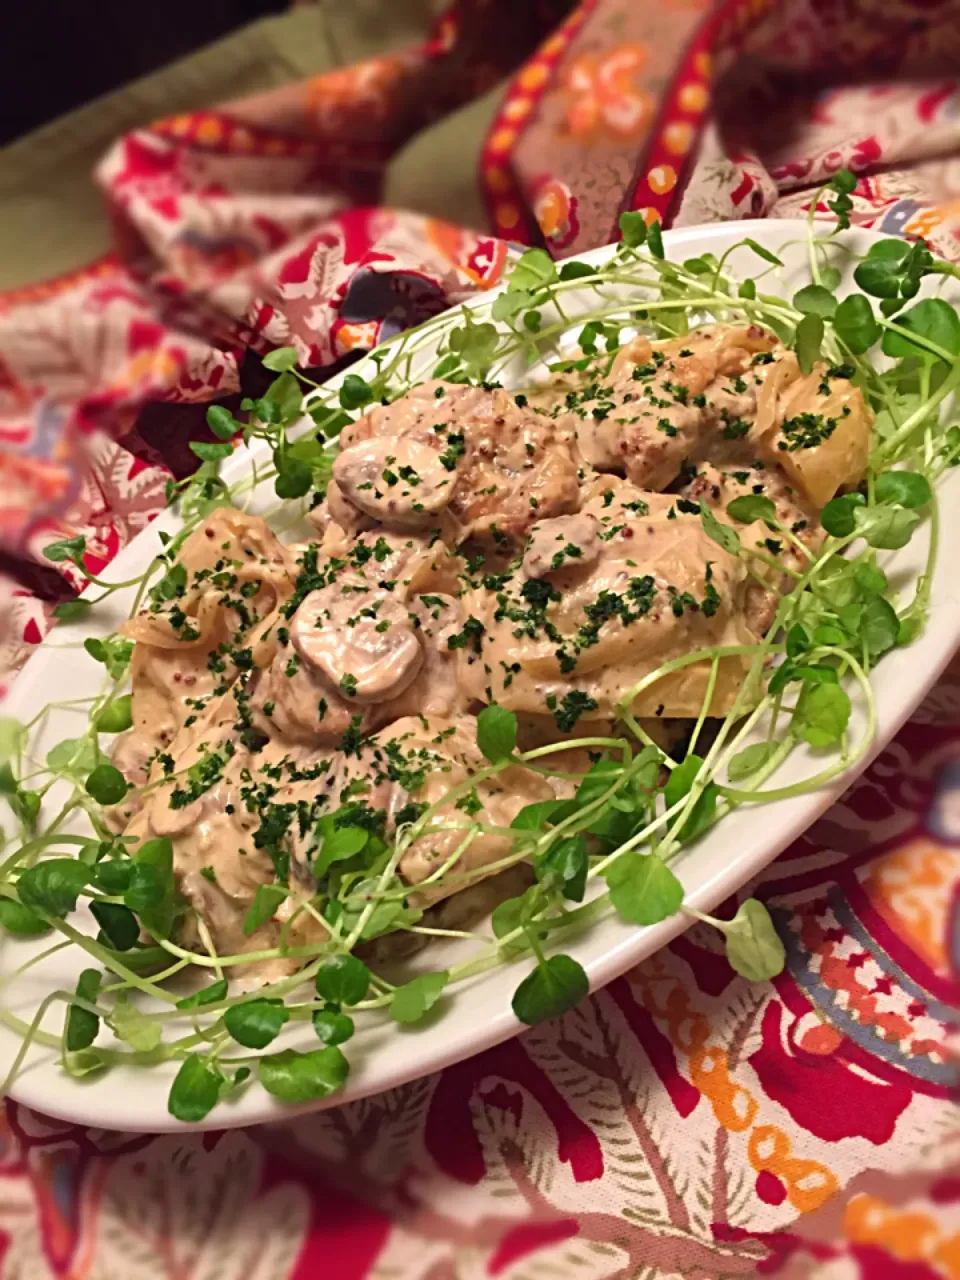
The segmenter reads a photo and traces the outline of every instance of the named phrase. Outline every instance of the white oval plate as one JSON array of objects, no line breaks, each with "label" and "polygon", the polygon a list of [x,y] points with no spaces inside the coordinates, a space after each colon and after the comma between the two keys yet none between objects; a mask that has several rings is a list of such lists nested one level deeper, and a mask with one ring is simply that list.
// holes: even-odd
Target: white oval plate
[{"label": "white oval plate", "polygon": [[[346,1047],[352,1070],[344,1092],[300,1111],[336,1105],[382,1091],[440,1069],[505,1040],[523,1028],[511,1011],[511,995],[530,962],[520,961],[458,986],[446,1002],[445,1015],[417,1029],[402,1029],[385,1017],[358,1018],[356,1035]],[[708,912],[766,866],[840,795],[869,757],[829,787],[758,808],[735,811],[683,855],[677,867],[690,906]],[[95,1127],[156,1132],[187,1129],[168,1114],[167,1097],[176,1063],[148,1069],[120,1068],[76,1082],[59,1069],[54,1050],[33,1046],[12,1090],[15,1099],[57,1118]],[[943,483],[941,540],[927,631],[909,647],[887,654],[873,675],[878,725],[870,756],[890,740],[940,674],[960,642],[960,604],[953,593],[951,566],[960,563],[960,469]],[[52,702],[98,693],[103,669],[89,659],[78,642],[90,634],[109,634],[125,619],[131,605],[132,591],[120,591],[95,613],[93,623],[58,626],[18,677],[3,712],[27,721]],[[764,290],[789,296],[808,281],[804,223],[784,221],[737,222],[671,231],[663,237],[668,258],[680,260],[709,251],[719,256],[746,235],[782,255],[785,267],[765,278]],[[594,991],[658,950],[686,927],[690,920],[679,914],[657,925],[638,929],[609,916],[564,946],[586,969]],[[76,951],[66,950],[11,978],[24,961],[50,944],[48,939],[27,943],[3,940],[0,956],[1,1003],[29,1022],[42,998],[55,989],[74,990],[79,965]],[[291,1117],[297,1109],[283,1106],[260,1088],[251,1088],[235,1102],[220,1104],[198,1128],[226,1128]],[[158,548],[157,531],[177,529],[177,518],[167,511],[115,558],[108,576],[118,582],[143,572]],[[81,712],[58,708],[44,718],[32,740],[32,755],[41,760],[51,745],[82,730]],[[927,534],[922,527],[908,546],[883,561],[892,582],[915,580],[927,553]],[[799,750],[777,771],[776,784],[784,785],[816,770],[814,760]],[[18,1035],[0,1026],[0,1076],[5,1073],[21,1045]],[[749,250],[739,249],[727,264],[733,276],[756,275],[760,262]],[[250,452],[241,449],[223,470],[231,483],[250,473]],[[317,1047],[312,1029],[299,1026],[277,1045]],[[862,254],[878,236],[855,229],[841,239]],[[63,1005],[57,1004],[44,1026],[56,1035],[62,1026]],[[603,263],[615,250],[609,246],[580,256],[580,260]],[[855,701],[852,728],[863,726],[862,711]]]}]

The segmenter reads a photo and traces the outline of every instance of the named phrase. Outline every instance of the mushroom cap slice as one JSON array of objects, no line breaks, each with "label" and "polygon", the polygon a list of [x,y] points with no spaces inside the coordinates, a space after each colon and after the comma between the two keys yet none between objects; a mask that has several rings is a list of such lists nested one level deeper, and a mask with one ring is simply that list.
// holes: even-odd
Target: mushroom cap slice
[{"label": "mushroom cap slice", "polygon": [[394,436],[368,439],[343,450],[333,463],[333,476],[341,495],[358,509],[389,527],[418,528],[429,525],[435,516],[450,503],[458,478],[456,468],[448,468],[439,452],[428,444],[409,437]]},{"label": "mushroom cap slice", "polygon": [[411,684],[423,663],[423,650],[408,610],[385,589],[345,590],[343,584],[334,584],[307,594],[290,625],[291,642],[302,660],[312,668],[323,683],[334,692],[361,706],[395,697]]},{"label": "mushroom cap slice", "polygon": [[602,544],[599,539],[600,526],[596,518],[586,512],[540,521],[531,528],[521,567],[528,578],[539,578],[567,567],[583,567],[594,563],[600,556]]}]

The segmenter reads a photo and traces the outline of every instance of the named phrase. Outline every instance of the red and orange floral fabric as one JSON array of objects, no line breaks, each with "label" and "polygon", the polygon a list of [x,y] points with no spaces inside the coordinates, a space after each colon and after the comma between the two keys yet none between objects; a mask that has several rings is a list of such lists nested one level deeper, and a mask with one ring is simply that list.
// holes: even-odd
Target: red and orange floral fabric
[{"label": "red and orange floral fabric", "polygon": [[[263,384],[257,354],[292,343],[306,366],[330,370],[394,332],[498,281],[513,243],[539,243],[561,256],[614,239],[620,211],[637,208],[669,225],[799,213],[823,179],[844,165],[858,173],[854,219],[890,234],[925,237],[937,252],[960,261],[960,3],[956,0],[740,0],[710,8],[696,0],[590,0],[523,5],[463,0],[420,48],[212,110],[173,117],[118,140],[97,171],[116,231],[116,252],[73,276],[0,297],[0,676],[7,681],[48,629],[52,604],[72,587],[41,559],[46,541],[84,532],[92,571],[101,567],[160,510],[167,476],[185,474],[210,400],[233,402]],[[287,1127],[192,1139],[79,1132],[8,1104],[1,1134],[0,1263],[4,1277],[228,1277],[441,1280],[699,1276],[960,1277],[960,1125],[951,1037],[960,995],[960,668],[843,801],[768,870],[754,890],[768,901],[788,952],[787,970],[775,983],[750,987],[730,971],[711,937],[696,929],[567,1016],[433,1078]],[[400,144],[435,117],[484,91],[506,72],[513,72],[477,163],[490,218],[490,235],[377,205],[385,165]]]}]

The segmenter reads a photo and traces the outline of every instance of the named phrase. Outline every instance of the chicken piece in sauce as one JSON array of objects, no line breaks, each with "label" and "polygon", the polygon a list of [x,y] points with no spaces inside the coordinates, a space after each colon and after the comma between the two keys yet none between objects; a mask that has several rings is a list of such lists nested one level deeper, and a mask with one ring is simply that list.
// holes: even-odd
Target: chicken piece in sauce
[{"label": "chicken piece in sauce", "polygon": [[[170,750],[171,778],[147,791],[138,810],[123,832],[138,842],[160,837],[169,838],[173,848],[173,870],[179,892],[196,911],[219,954],[225,956],[276,948],[283,922],[274,917],[247,934],[242,925],[260,886],[275,882],[275,864],[256,836],[264,821],[252,797],[251,777],[273,789],[270,779],[281,758],[289,758],[289,747],[268,747],[255,754],[238,734],[238,723],[243,721],[243,696],[235,685],[202,716],[197,734],[183,733]],[[301,966],[297,958],[282,958],[236,966],[231,973],[242,986],[254,986],[292,974]],[[325,936],[313,916],[301,912],[288,930],[288,945],[296,946]],[[194,919],[188,918],[178,938],[183,945],[205,949]]]},{"label": "chicken piece in sauce", "polygon": [[515,539],[523,536],[535,519],[575,511],[580,497],[573,429],[528,409],[524,396],[435,380],[417,387],[390,404],[375,407],[341,433],[341,451],[333,466],[333,486],[326,499],[333,520],[344,503],[390,529],[420,529],[434,527],[444,512],[455,520],[459,539],[474,537]]},{"label": "chicken piece in sauce", "polygon": [[871,420],[861,390],[849,380],[850,368],[834,369],[818,361],[808,375],[801,374],[794,353],[788,352],[782,358],[772,393],[760,404],[750,437],[759,455],[782,467],[792,482],[819,510],[840,491],[857,487],[866,472],[870,449]]},{"label": "chicken piece in sauce", "polygon": [[762,520],[746,524],[734,520],[725,513],[733,499],[745,496],[768,497],[774,504],[776,519],[813,553],[818,551],[825,537],[816,508],[804,493],[791,484],[778,464],[756,460],[752,464],[722,469],[710,463],[705,463],[679,491],[688,500],[707,503],[719,519],[736,527],[742,546],[756,548],[784,567],[780,574],[758,558],[751,561],[753,572],[770,584],[768,589],[755,580],[745,583],[743,602],[744,619],[749,630],[758,636],[764,635],[773,622],[779,597],[791,589],[796,579],[794,575],[807,567],[810,559],[790,541],[778,532],[771,532]]},{"label": "chicken piece in sauce", "polygon": [[[628,483],[596,479],[580,514],[585,524],[580,554],[571,553],[570,526],[545,520],[531,530],[531,547],[554,536],[555,558],[538,557],[535,577],[521,558],[495,591],[480,588],[466,593],[465,611],[477,619],[475,643],[462,651],[460,676],[462,687],[480,702],[494,701],[517,712],[552,714],[560,731],[593,718],[615,719],[620,695],[665,663],[707,646],[749,644],[754,638],[744,623],[742,604],[746,573],[744,565],[705,536],[697,508],[676,498],[637,489]],[[637,716],[694,717],[700,712],[710,679],[711,663],[706,659],[663,677],[638,694],[632,706]],[[721,658],[708,713],[724,714],[734,701],[744,675],[745,661],[737,656]]]},{"label": "chicken piece in sauce", "polygon": [[[554,799],[557,793],[548,780],[529,769],[513,765],[492,778],[481,781],[459,802],[442,803],[446,794],[468,782],[486,763],[476,744],[476,733],[468,719],[453,720],[437,717],[411,716],[402,718],[349,753],[335,755],[324,787],[331,809],[349,801],[356,781],[367,784],[362,797],[368,809],[384,814],[386,832],[391,835],[399,822],[410,822],[413,815],[434,804],[440,805],[427,829],[408,849],[399,863],[399,876],[412,887],[420,884],[455,855],[472,821],[506,829],[522,807],[533,802]],[[438,901],[488,874],[490,865],[510,853],[514,845],[509,835],[483,831],[468,842],[456,860],[458,881],[429,887],[411,896],[411,904],[422,907]],[[302,864],[310,865],[309,844],[300,841],[293,854]],[[456,824],[460,830],[431,830]]]},{"label": "chicken piece in sauce", "polygon": [[249,666],[259,666],[270,660],[276,642],[271,633],[280,608],[293,592],[297,570],[292,558],[262,519],[231,508],[217,508],[187,538],[177,558],[183,569],[183,582],[174,598],[140,612],[122,628],[121,634],[135,642],[130,664],[133,726],[114,743],[113,762],[133,785],[140,787],[148,781],[155,756],[168,749],[185,725],[193,724],[208,704],[227,689],[240,672],[236,654],[249,655]]},{"label": "chicken piece in sauce", "polygon": [[569,414],[563,414],[558,421],[574,417],[579,448],[584,460],[596,470],[624,475],[640,488],[661,491],[677,477],[685,461],[700,454],[705,440],[718,429],[734,430],[753,405],[748,386],[731,401],[729,384],[750,368],[753,356],[771,351],[777,340],[760,327],[722,328],[716,326],[695,330],[685,337],[653,345],[647,338],[635,338],[616,355],[608,376],[593,372],[585,387],[568,395]]}]

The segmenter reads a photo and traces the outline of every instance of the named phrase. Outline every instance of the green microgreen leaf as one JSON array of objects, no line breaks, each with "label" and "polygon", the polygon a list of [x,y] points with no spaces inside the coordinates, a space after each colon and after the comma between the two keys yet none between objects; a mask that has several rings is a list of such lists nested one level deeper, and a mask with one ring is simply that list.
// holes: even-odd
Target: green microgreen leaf
[{"label": "green microgreen leaf", "polygon": [[67,622],[83,621],[87,618],[93,606],[93,602],[85,598],[77,598],[63,601],[54,608],[53,615],[58,621]]},{"label": "green microgreen leaf", "polygon": [[855,282],[866,293],[878,298],[885,299],[898,298],[900,291],[900,272],[897,264],[891,259],[878,259],[869,257],[858,265],[854,273]]},{"label": "green microgreen leaf", "polygon": [[589,981],[581,965],[571,957],[563,954],[549,957],[519,984],[512,999],[512,1008],[516,1017],[525,1024],[532,1025],[560,1016],[574,1007],[589,993]]},{"label": "green microgreen leaf", "polygon": [[506,320],[517,314],[530,308],[533,303],[533,295],[525,291],[517,290],[502,293],[495,299],[491,311],[492,318],[499,321]]},{"label": "green microgreen leaf", "polygon": [[0,762],[7,761],[18,755],[25,745],[27,737],[27,731],[24,725],[18,720],[12,717],[0,717]]},{"label": "green microgreen leaf", "polygon": [[[547,930],[533,919],[540,900],[540,885],[534,885],[517,897],[505,900],[494,909],[491,919],[493,931],[505,955],[515,955],[527,949],[529,934],[539,941],[546,937]],[[505,944],[499,941],[520,928],[524,929],[528,937]]]},{"label": "green microgreen leaf", "polygon": [[[149,594],[151,601],[158,606],[182,596],[185,591],[187,580],[186,566],[181,561],[171,566],[163,578],[150,589]],[[90,646],[95,642],[85,642],[85,648],[98,660],[103,661],[104,657],[100,654],[100,650]],[[103,649],[108,642],[98,642],[97,643]],[[132,642],[121,642],[128,644],[132,653]]]},{"label": "green microgreen leaf", "polygon": [[162,1025],[155,1019],[150,1017],[121,994],[110,1016],[110,1024],[117,1037],[138,1051],[149,1053],[158,1047],[162,1040]]},{"label": "green microgreen leaf", "polygon": [[264,884],[258,886],[253,901],[244,918],[242,930],[247,937],[252,934],[272,917],[281,903],[285,901],[289,894],[288,888],[277,884]]},{"label": "green microgreen leaf", "polygon": [[[868,595],[883,595],[888,589],[888,580],[886,574],[877,566],[866,560],[862,560],[854,567],[854,579],[861,592]],[[840,643],[843,643],[842,637]]]},{"label": "green microgreen leaf", "polygon": [[293,371],[298,362],[298,353],[294,347],[281,347],[263,356],[262,363],[265,368],[275,372]]},{"label": "green microgreen leaf", "polygon": [[17,882],[17,891],[21,903],[29,909],[62,919],[76,908],[78,896],[91,880],[91,869],[85,864],[73,858],[60,857],[47,859],[22,872]]},{"label": "green microgreen leaf", "polygon": [[[112,679],[118,680],[126,673],[134,647],[133,642],[119,637],[89,637],[84,642],[84,649],[94,660],[103,664]],[[182,566],[178,566],[183,572],[184,581],[186,576]]]},{"label": "green microgreen leaf", "polygon": [[535,868],[538,880],[546,887],[558,887],[565,898],[579,902],[583,900],[589,863],[584,835],[576,835],[556,842],[535,860]]},{"label": "green microgreen leaf", "polygon": [[905,240],[898,238],[888,238],[873,243],[868,250],[867,258],[871,260],[890,260],[894,262],[901,262],[910,253],[910,246]]},{"label": "green microgreen leaf", "polygon": [[777,255],[760,244],[752,238],[746,237],[741,243],[748,248],[758,256],[772,265],[783,266],[783,262]]},{"label": "green microgreen leaf", "polygon": [[73,739],[66,739],[52,747],[47,753],[46,764],[51,771],[58,774],[65,774],[78,778],[85,778],[96,766],[98,755],[96,747],[89,737]]},{"label": "green microgreen leaf", "polygon": [[639,248],[646,242],[648,233],[647,223],[642,213],[634,211],[628,211],[620,215],[619,222],[619,228],[623,242],[630,248]]},{"label": "green microgreen leaf", "polygon": [[225,979],[219,979],[196,992],[177,1001],[176,1008],[180,1010],[189,1010],[220,1002],[226,999],[228,992],[228,986]]},{"label": "green microgreen leaf", "polygon": [[140,934],[140,926],[136,916],[124,905],[94,901],[90,905],[91,912],[100,927],[106,944],[118,951],[128,951],[137,944]]},{"label": "green microgreen leaf", "polygon": [[119,803],[125,796],[129,788],[125,778],[115,766],[105,763],[97,766],[86,779],[85,787],[88,794],[101,805],[111,805]]},{"label": "green microgreen leaf", "polygon": [[852,353],[858,355],[864,353],[875,344],[881,334],[881,330],[868,299],[861,294],[853,294],[842,300],[837,307],[833,317],[834,328],[837,335]]},{"label": "green microgreen leaf", "polygon": [[727,776],[731,782],[739,781],[748,777],[757,772],[766,765],[773,755],[776,749],[776,744],[767,742],[748,746],[731,758],[727,768]]},{"label": "green microgreen leaf", "polygon": [[309,416],[328,440],[337,437],[345,426],[352,421],[350,415],[337,409],[322,405],[315,405],[309,409]]},{"label": "green microgreen leaf", "polygon": [[695,275],[702,275],[713,274],[715,267],[702,256],[684,260],[683,265],[684,269]]},{"label": "green microgreen leaf", "polygon": [[804,687],[794,715],[794,723],[805,740],[814,747],[828,746],[840,741],[848,725],[851,709],[849,696],[839,684],[827,683],[806,683]]},{"label": "green microgreen leaf", "polygon": [[814,364],[820,357],[824,331],[824,323],[821,317],[814,315],[805,315],[797,325],[795,348],[800,369],[804,373],[809,373],[812,369]]},{"label": "green microgreen leaf", "polygon": [[717,520],[711,509],[706,502],[700,502],[700,508],[701,522],[706,535],[730,554],[735,556],[739,554],[741,544],[736,530]]},{"label": "green microgreen leaf", "polygon": [[280,423],[286,425],[295,421],[303,415],[303,390],[296,376],[289,371],[281,374],[270,386],[265,393],[264,400],[274,406]]},{"label": "green microgreen leaf", "polygon": [[842,495],[827,502],[821,513],[821,522],[826,532],[836,537],[849,537],[856,527],[856,510],[865,504],[864,496],[856,492]]},{"label": "green microgreen leaf", "polygon": [[394,1020],[402,1024],[412,1024],[423,1018],[435,1004],[449,981],[449,974],[446,970],[422,975],[401,986],[397,987],[391,999],[390,1012]]},{"label": "green microgreen leaf", "polygon": [[857,508],[854,513],[855,527],[871,547],[878,549],[892,550],[901,548],[908,543],[921,518],[915,511],[899,507],[876,506],[869,508]]},{"label": "green microgreen leaf", "polygon": [[449,331],[448,342],[451,352],[457,354],[468,368],[478,374],[485,372],[495,355],[500,337],[494,325],[486,323],[476,324],[468,312],[464,312],[464,326]]},{"label": "green microgreen leaf", "polygon": [[171,1087],[168,1099],[168,1112],[183,1123],[197,1123],[203,1120],[216,1105],[225,1081],[221,1073],[208,1067],[197,1054],[191,1053],[184,1060]]},{"label": "green microgreen leaf", "polygon": [[337,826],[335,814],[329,814],[320,819],[316,827],[316,849],[313,860],[313,873],[319,879],[336,862],[344,861],[363,851],[370,839],[370,833],[364,828],[349,826]]},{"label": "green microgreen leaf", "polygon": [[797,682],[816,684],[828,683],[833,684],[837,682],[836,669],[825,664],[804,664],[788,661],[780,664],[775,670],[769,681],[768,692],[772,695],[779,693],[790,683]]},{"label": "green microgreen leaf", "polygon": [[26,829],[32,833],[35,829],[42,801],[40,792],[25,789],[19,784],[13,774],[9,764],[3,764],[0,768],[0,794],[6,797],[13,813]]},{"label": "green microgreen leaf", "polygon": [[85,539],[82,535],[69,539],[64,539],[50,543],[43,549],[44,558],[54,563],[62,563],[70,560],[82,568],[84,555],[86,547]]},{"label": "green microgreen leaf", "polygon": [[267,1091],[284,1102],[297,1104],[328,1096],[341,1089],[349,1073],[349,1064],[340,1049],[333,1045],[322,1049],[300,1053],[291,1049],[262,1057],[258,1063],[258,1075],[260,1082]]},{"label": "green microgreen leaf", "polygon": [[838,305],[837,300],[830,290],[819,284],[810,284],[800,289],[793,297],[793,306],[807,316],[818,317],[822,319],[829,319],[835,314]]},{"label": "green microgreen leaf", "polygon": [[376,905],[361,933],[362,940],[367,941],[378,936],[416,924],[420,919],[423,913],[418,909],[406,906],[397,901],[386,901]]},{"label": "green microgreen leaf", "polygon": [[272,1043],[290,1017],[289,1011],[280,1000],[258,998],[231,1006],[224,1014],[224,1025],[234,1040],[248,1048],[261,1049]]},{"label": "green microgreen leaf", "polygon": [[49,931],[51,926],[21,903],[8,898],[0,898],[0,926],[10,935],[26,937],[40,935]]},{"label": "green microgreen leaf", "polygon": [[782,972],[786,959],[784,946],[774,927],[767,908],[758,900],[751,898],[742,903],[733,919],[724,926],[726,955],[731,967],[748,981],[755,982],[770,980]]},{"label": "green microgreen leaf", "polygon": [[799,624],[793,624],[788,631],[786,640],[787,656],[792,659],[799,656],[809,648],[809,638],[805,629]]},{"label": "green microgreen leaf", "polygon": [[94,725],[98,733],[118,734],[132,727],[132,698],[130,694],[116,696],[104,705],[94,721]]},{"label": "green microgreen leaf", "polygon": [[882,595],[874,594],[864,604],[860,628],[860,635],[871,661],[875,662],[884,654],[897,644],[900,622],[897,613]]},{"label": "green microgreen leaf", "polygon": [[104,860],[98,863],[92,868],[94,880],[97,887],[110,896],[116,896],[124,894],[129,886],[132,878],[135,864],[129,858]]},{"label": "green microgreen leaf", "polygon": [[843,630],[829,623],[818,624],[814,630],[813,637],[814,642],[821,645],[832,645],[841,647],[847,644],[849,638]]},{"label": "green microgreen leaf", "polygon": [[683,900],[683,889],[678,879],[666,864],[657,855],[628,852],[619,856],[606,871],[605,877],[610,888],[611,901],[618,914],[628,922],[643,925],[655,924],[678,911]]},{"label": "green microgreen leaf", "polygon": [[556,822],[566,815],[569,808],[569,801],[551,800],[531,803],[519,811],[511,823],[511,829],[526,831],[542,831],[548,822]]},{"label": "green microgreen leaf", "polygon": [[282,456],[278,450],[274,455],[274,462],[279,470],[274,482],[274,488],[277,496],[285,500],[293,500],[306,496],[313,484],[313,473],[311,467],[294,457]]},{"label": "green microgreen leaf", "polygon": [[912,509],[921,508],[931,500],[933,495],[930,484],[926,477],[916,472],[897,470],[882,473],[877,477],[875,487],[876,500],[880,503],[889,503]]},{"label": "green microgreen leaf", "polygon": [[222,405],[215,404],[209,406],[206,413],[206,421],[213,434],[221,441],[229,441],[237,434],[243,431],[244,425],[235,418],[232,413]]},{"label": "green microgreen leaf", "polygon": [[[682,843],[688,843],[710,824],[714,816],[718,792],[716,786],[711,782],[704,787],[679,831],[675,832],[675,837]],[[698,774],[704,763],[703,759],[695,754],[688,754],[682,762],[670,772],[664,791],[667,807],[671,808],[689,793]]]},{"label": "green microgreen leaf", "polygon": [[[908,311],[899,316],[896,323],[899,327],[928,340],[955,356],[960,355],[960,319],[953,307],[940,298],[927,298],[918,303]],[[907,336],[887,329],[882,344],[884,354],[895,357],[922,355],[929,359],[931,355]]]},{"label": "green microgreen leaf", "polygon": [[[98,1016],[85,1009],[71,1004],[67,1012],[65,1028],[65,1046],[68,1052],[74,1052],[88,1048],[97,1037],[100,1023]],[[77,982],[76,995],[91,1003],[95,1003],[99,994],[102,976],[98,969],[89,968],[82,971]]]},{"label": "green microgreen leaf", "polygon": [[774,522],[776,518],[776,508],[771,499],[761,495],[746,494],[732,500],[727,506],[726,511],[729,516],[741,523],[751,523],[758,520],[762,520],[766,522]]},{"label": "green microgreen leaf", "polygon": [[352,1018],[345,1014],[331,1009],[315,1010],[312,1016],[312,1024],[317,1037],[326,1045],[333,1046],[341,1044],[350,1039],[354,1032],[354,1024]]},{"label": "green microgreen leaf", "polygon": [[351,1006],[359,1003],[366,998],[371,979],[369,968],[356,957],[348,954],[337,954],[325,958],[316,973],[315,984],[317,994],[330,1004]]},{"label": "green microgreen leaf", "polygon": [[477,744],[484,757],[494,765],[509,758],[515,750],[517,738],[517,719],[515,713],[492,703],[481,711],[477,719]]},{"label": "green microgreen leaf", "polygon": [[514,266],[509,277],[508,287],[512,291],[532,291],[552,283],[557,277],[557,269],[553,260],[544,249],[532,248],[523,253]]},{"label": "green microgreen leaf", "polygon": [[188,448],[204,462],[218,462],[232,455],[234,448],[233,444],[227,441],[223,442],[191,441]]},{"label": "green microgreen leaf", "polygon": [[856,185],[855,175],[849,170],[844,169],[837,171],[828,185],[831,190],[837,193],[833,200],[828,201],[828,206],[837,218],[838,229],[847,229],[850,225],[850,214],[853,208],[853,204],[850,196]]},{"label": "green microgreen leaf", "polygon": [[155,937],[167,938],[170,934],[176,914],[178,897],[173,874],[173,847],[169,838],[163,837],[147,841],[136,852],[129,884],[124,894],[124,904],[139,915],[142,925]]},{"label": "green microgreen leaf", "polygon": [[373,399],[373,391],[364,379],[355,374],[347,374],[344,379],[339,392],[339,403],[344,410],[354,410],[370,403]]},{"label": "green microgreen leaf", "polygon": [[572,261],[563,264],[559,271],[559,280],[564,281],[592,277],[598,275],[598,269],[586,263],[578,261]]}]

